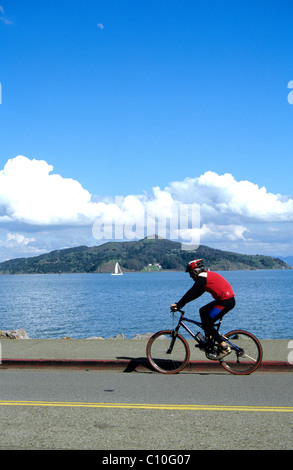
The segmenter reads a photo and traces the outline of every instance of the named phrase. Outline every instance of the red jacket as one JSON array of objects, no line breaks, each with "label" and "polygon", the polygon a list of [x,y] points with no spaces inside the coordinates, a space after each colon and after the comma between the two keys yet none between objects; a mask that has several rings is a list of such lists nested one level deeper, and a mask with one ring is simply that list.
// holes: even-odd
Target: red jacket
[{"label": "red jacket", "polygon": [[208,292],[212,295],[214,299],[219,301],[229,299],[235,296],[232,288],[230,284],[220,274],[213,272],[207,271],[199,274],[194,284],[191,289],[187,292],[177,304],[178,308],[181,309],[187,303],[201,296],[204,292]]}]

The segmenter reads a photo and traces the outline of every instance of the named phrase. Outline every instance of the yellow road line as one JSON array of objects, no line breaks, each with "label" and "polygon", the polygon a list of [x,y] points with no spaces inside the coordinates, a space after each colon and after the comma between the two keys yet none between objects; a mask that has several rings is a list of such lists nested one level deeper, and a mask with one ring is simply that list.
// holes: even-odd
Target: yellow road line
[{"label": "yellow road line", "polygon": [[166,410],[200,411],[243,411],[266,412],[293,412],[293,407],[287,406],[253,406],[245,405],[241,406],[219,405],[196,405],[160,404],[147,404],[125,403],[102,403],[80,402],[30,401],[6,400],[0,400],[0,406],[28,406],[51,407],[68,407],[91,408],[106,408],[133,409]]}]

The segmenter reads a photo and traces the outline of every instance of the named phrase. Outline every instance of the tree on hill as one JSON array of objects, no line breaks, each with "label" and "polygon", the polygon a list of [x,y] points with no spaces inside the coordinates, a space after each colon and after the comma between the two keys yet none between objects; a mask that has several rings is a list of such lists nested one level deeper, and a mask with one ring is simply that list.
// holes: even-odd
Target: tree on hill
[{"label": "tree on hill", "polygon": [[41,273],[58,273],[62,272],[77,273],[111,272],[117,260],[125,271],[141,271],[150,265],[160,265],[163,270],[184,270],[189,261],[196,258],[204,258],[206,268],[213,270],[262,269],[292,269],[289,265],[277,258],[259,255],[246,255],[223,251],[201,245],[194,251],[182,250],[180,243],[158,238],[146,238],[138,241],[122,242],[109,242],[102,245],[90,247],[82,246],[60,250],[55,250],[49,253],[29,258],[18,258],[0,263],[0,274]]}]

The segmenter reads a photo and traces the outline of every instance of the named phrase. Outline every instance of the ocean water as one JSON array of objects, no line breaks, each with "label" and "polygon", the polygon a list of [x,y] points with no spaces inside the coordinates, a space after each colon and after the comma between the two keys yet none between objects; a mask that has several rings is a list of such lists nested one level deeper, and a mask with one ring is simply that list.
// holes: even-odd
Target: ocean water
[{"label": "ocean water", "polygon": [[[16,275],[0,275],[0,330],[10,330],[20,328],[25,329],[30,338],[60,338],[66,336],[74,338],[85,338],[96,336],[108,338],[123,332],[128,339],[139,333],[155,332],[161,329],[173,328],[176,322],[169,310],[170,304],[178,301],[192,285],[192,280],[184,272],[154,272],[152,273],[128,273],[121,276],[112,276],[108,274]],[[224,333],[235,328],[245,329],[253,333],[261,339],[293,339],[292,321],[293,291],[293,270],[261,270],[259,271],[233,271],[221,273],[232,285],[236,298],[236,307],[224,317],[221,330]],[[198,308],[214,299],[206,293],[202,296],[184,307],[187,316],[199,320]]]}]

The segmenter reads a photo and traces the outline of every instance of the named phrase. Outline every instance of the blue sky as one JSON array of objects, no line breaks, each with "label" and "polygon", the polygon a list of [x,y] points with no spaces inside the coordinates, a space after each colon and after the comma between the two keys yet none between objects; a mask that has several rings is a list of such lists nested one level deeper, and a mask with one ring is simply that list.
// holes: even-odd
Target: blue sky
[{"label": "blue sky", "polygon": [[[22,255],[29,256],[53,249],[97,242],[92,235],[93,219],[115,210],[108,198],[136,196],[142,210],[148,200],[158,202],[159,197],[153,188],[159,187],[161,200],[165,195],[177,203],[196,203],[201,205],[201,241],[207,245],[243,252],[293,256],[292,233],[292,166],[293,105],[288,101],[288,84],[293,78],[293,1],[191,0],[84,0],[41,0],[0,0],[0,80],[2,92],[0,108],[0,218],[0,260]],[[69,201],[83,201],[83,220],[73,212]],[[132,220],[130,204],[119,211]],[[58,176],[60,187],[54,192],[53,176]],[[42,206],[42,217],[35,204],[49,199]],[[39,172],[43,174],[43,184],[36,184]],[[66,186],[67,200],[63,200],[62,183]],[[16,184],[20,175],[23,182]]]}]

